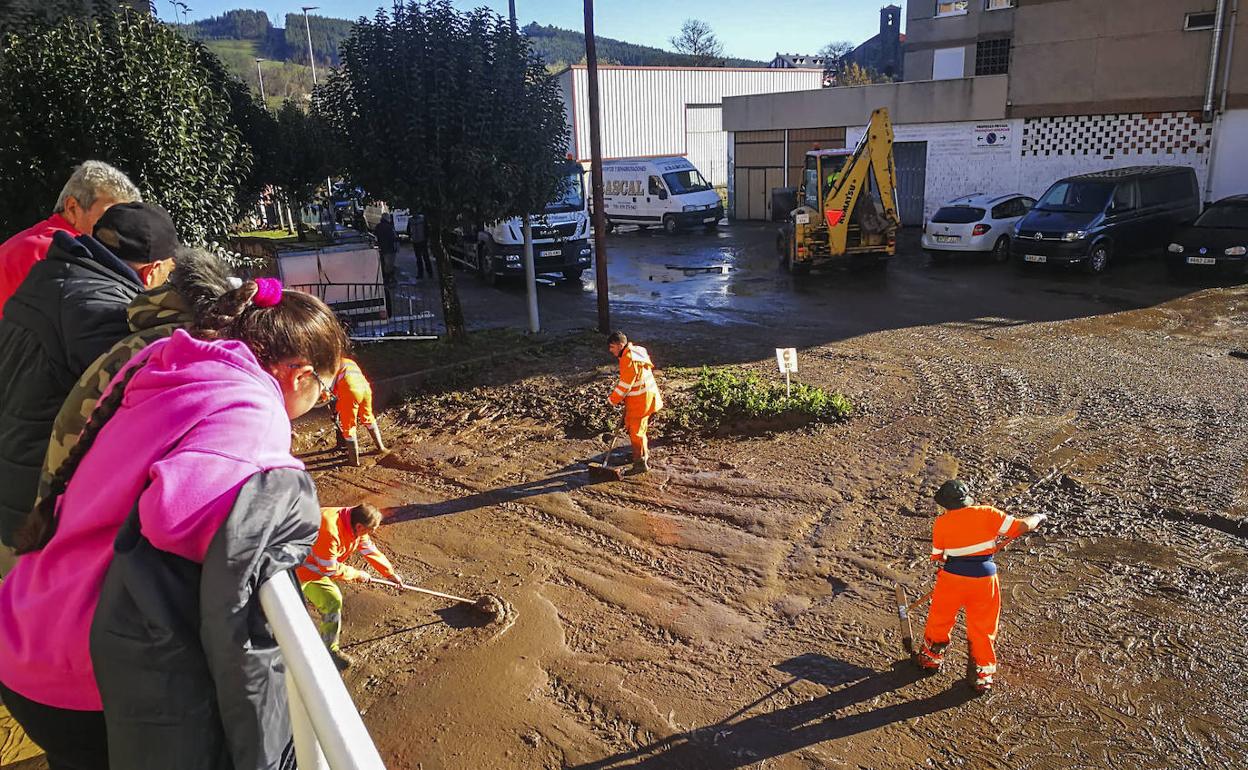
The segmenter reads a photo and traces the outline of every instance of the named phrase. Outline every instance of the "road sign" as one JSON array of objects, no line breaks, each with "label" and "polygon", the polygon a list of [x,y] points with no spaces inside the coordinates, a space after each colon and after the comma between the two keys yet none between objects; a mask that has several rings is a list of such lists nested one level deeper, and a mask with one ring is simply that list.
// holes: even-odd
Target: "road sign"
[{"label": "road sign", "polygon": [[797,356],[796,348],[777,348],[776,355],[778,366],[780,373],[795,373],[798,371]]},{"label": "road sign", "polygon": [[779,371],[784,374],[786,382],[786,398],[791,396],[791,384],[790,375],[798,371],[796,348],[779,348],[775,350]]}]

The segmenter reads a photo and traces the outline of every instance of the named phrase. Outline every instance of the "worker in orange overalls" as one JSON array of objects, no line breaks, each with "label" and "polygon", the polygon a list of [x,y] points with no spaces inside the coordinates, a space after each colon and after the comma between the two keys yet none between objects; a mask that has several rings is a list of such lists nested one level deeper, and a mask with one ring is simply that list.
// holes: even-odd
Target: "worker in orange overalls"
[{"label": "worker in orange overalls", "polygon": [[339,429],[338,446],[346,448],[350,464],[359,467],[359,449],[356,426],[361,423],[367,429],[375,442],[379,453],[384,455],[387,451],[372,409],[372,390],[369,382],[355,361],[344,357],[332,384],[332,391],[336,401],[336,412]]},{"label": "worker in orange overalls", "polygon": [[940,564],[924,634],[924,645],[914,658],[921,669],[933,673],[939,671],[958,611],[964,609],[970,653],[975,663],[976,673],[971,685],[978,693],[991,690],[996,669],[994,642],[998,629],[1000,609],[1000,588],[993,556],[998,546],[998,538],[1015,538],[1038,527],[1047,517],[1042,513],[1020,520],[993,507],[975,505],[967,485],[958,479],[944,482],[934,499],[946,511],[937,517],[933,527],[932,561]]},{"label": "worker in orange overalls", "polygon": [[322,519],[318,536],[309,556],[295,571],[304,594],[321,616],[319,632],[338,670],[344,670],[352,664],[353,660],[339,649],[342,620],[343,594],[335,581],[356,582],[370,582],[369,574],[343,563],[353,554],[358,553],[385,578],[396,583],[402,583],[402,579],[384,554],[376,548],[371,538],[382,522],[382,514],[375,506],[363,504],[353,507],[321,508]]},{"label": "worker in orange overalls", "polygon": [[653,374],[653,364],[646,349],[629,342],[625,334],[616,330],[608,337],[608,349],[619,361],[619,382],[608,398],[611,404],[617,406],[623,403],[625,412],[624,419],[632,447],[633,459],[632,474],[649,472],[647,435],[649,418],[663,408],[663,401]]}]

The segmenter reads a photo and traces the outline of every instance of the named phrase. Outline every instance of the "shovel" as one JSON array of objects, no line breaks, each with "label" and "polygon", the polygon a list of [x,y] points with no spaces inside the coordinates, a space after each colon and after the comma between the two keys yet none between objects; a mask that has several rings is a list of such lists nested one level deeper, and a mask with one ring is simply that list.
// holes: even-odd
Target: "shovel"
[{"label": "shovel", "polygon": [[588,466],[589,480],[598,482],[611,481],[622,481],[624,473],[624,465],[610,466],[611,456],[619,436],[620,428],[613,432],[611,441],[607,450],[603,456],[601,463],[590,462]]},{"label": "shovel", "polygon": [[371,578],[369,582],[433,596],[468,605],[485,615],[495,622],[503,620],[507,613],[507,605],[502,599],[491,594],[481,596],[474,600],[419,587],[377,578]]}]

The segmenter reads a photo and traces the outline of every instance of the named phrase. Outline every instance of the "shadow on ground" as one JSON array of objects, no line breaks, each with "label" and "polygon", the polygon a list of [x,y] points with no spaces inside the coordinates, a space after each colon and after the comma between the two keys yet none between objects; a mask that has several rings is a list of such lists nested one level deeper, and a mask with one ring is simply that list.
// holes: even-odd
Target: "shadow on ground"
[{"label": "shadow on ground", "polygon": [[[838,716],[838,712],[887,694],[901,691],[923,678],[908,660],[899,661],[887,670],[875,671],[816,654],[807,654],[779,663],[776,668],[794,677],[718,723],[660,740],[629,752],[579,766],[574,770],[609,770],[615,768],[738,768],[824,742],[835,740],[965,704],[975,696],[961,681],[945,692],[847,716]],[[746,717],[746,713],[802,679],[833,688],[827,695],[783,709]]]}]

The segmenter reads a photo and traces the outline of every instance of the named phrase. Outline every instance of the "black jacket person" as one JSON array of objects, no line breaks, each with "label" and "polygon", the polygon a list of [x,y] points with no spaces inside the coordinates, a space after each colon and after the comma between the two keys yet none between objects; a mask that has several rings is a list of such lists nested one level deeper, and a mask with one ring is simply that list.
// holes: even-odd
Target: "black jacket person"
[{"label": "black jacket person", "polygon": [[46,259],[36,264],[5,306],[0,325],[0,541],[7,545],[32,508],[54,420],[72,386],[93,361],[130,333],[126,308],[141,290],[165,282],[179,244],[173,223],[166,211],[149,203],[116,204],[102,215],[92,237],[56,233]]}]

